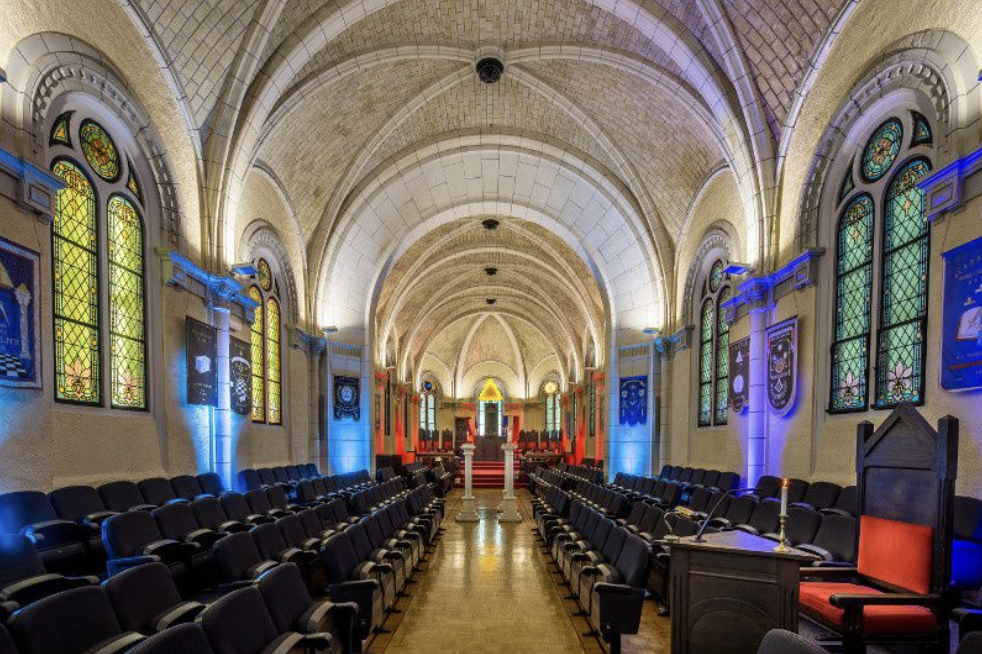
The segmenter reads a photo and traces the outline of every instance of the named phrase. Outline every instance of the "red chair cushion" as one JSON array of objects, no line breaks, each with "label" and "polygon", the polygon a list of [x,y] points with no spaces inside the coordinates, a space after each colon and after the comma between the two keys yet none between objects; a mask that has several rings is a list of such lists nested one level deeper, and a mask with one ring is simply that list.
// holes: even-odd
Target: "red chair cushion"
[{"label": "red chair cushion", "polygon": [[860,517],[860,533],[857,569],[860,574],[921,594],[931,593],[931,577],[934,542],[934,531],[932,527],[901,522],[864,515]]},{"label": "red chair cushion", "polygon": [[[917,606],[868,606],[863,609],[864,634],[910,634],[929,633],[938,629],[937,620],[933,612],[926,608]],[[802,582],[800,586],[799,603],[805,615],[811,614],[832,625],[843,626],[844,610],[833,606],[829,600],[833,594],[882,594],[877,590],[869,587],[847,583],[815,582]]]}]

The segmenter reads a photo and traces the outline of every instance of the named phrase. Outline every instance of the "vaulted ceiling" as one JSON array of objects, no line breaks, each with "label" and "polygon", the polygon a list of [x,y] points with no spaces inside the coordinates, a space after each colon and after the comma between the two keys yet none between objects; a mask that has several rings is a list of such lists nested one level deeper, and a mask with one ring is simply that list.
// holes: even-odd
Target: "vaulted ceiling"
[{"label": "vaulted ceiling", "polygon": [[[450,330],[494,329],[514,335],[519,359],[555,356],[564,376],[582,364],[587,346],[601,351],[615,311],[621,314],[616,329],[669,321],[676,294],[675,258],[692,204],[709,176],[723,168],[731,169],[749,227],[746,259],[767,257],[766,217],[776,154],[795,115],[814,60],[850,0],[352,0],[133,0],[136,11],[170,71],[203,154],[215,258],[235,260],[235,217],[252,170],[262,169],[264,184],[274,183],[294,222],[289,249],[306,253],[302,278],[313,321],[342,321],[360,312],[374,324],[379,356],[395,357],[406,371],[416,370],[427,351],[457,369],[469,353],[447,353],[434,344]],[[560,173],[539,181],[543,191],[518,198],[496,162],[481,169],[477,192],[465,164],[452,172],[449,151],[468,140],[550,163],[592,181],[587,191]],[[414,190],[437,182],[406,171],[439,155],[450,182],[443,204]],[[554,214],[575,209],[600,224],[572,223],[561,236],[544,218],[521,222],[533,210]],[[505,73],[497,84],[483,84],[474,73],[474,61],[491,52],[505,60]],[[379,178],[404,175],[382,202],[367,202]],[[479,225],[489,213],[498,213],[503,227],[489,236]],[[335,301],[337,283],[356,285],[347,300]],[[624,281],[629,276],[655,287],[646,294]],[[482,276],[487,264],[500,268],[494,279]],[[455,220],[428,221],[442,212]],[[370,237],[376,240],[371,251],[360,243]]]}]

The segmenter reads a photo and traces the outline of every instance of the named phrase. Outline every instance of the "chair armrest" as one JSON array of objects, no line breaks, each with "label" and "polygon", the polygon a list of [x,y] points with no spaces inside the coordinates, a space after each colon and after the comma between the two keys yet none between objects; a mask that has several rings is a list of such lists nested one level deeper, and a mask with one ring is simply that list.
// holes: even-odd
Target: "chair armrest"
[{"label": "chair armrest", "polygon": [[246,573],[249,579],[247,583],[250,583],[269,571],[277,567],[279,563],[275,561],[265,560],[252,566],[247,569]]},{"label": "chair armrest", "polygon": [[303,634],[301,643],[304,647],[311,648],[312,651],[319,652],[325,652],[329,651],[333,645],[334,641],[333,637],[328,633],[324,632],[315,632],[311,633]]},{"label": "chair armrest", "polygon": [[303,642],[304,635],[294,632],[289,632],[280,636],[276,643],[276,647],[269,646],[262,650],[262,654],[291,654],[299,649]]},{"label": "chair armrest", "polygon": [[585,552],[580,551],[573,554],[570,561],[579,561],[590,560],[589,555]]},{"label": "chair armrest", "polygon": [[824,561],[833,561],[835,558],[832,553],[825,549],[815,545],[807,543],[803,543],[796,546],[797,548],[819,556]]},{"label": "chair armrest", "polygon": [[122,570],[127,569],[148,563],[157,562],[162,562],[162,557],[155,555],[138,555],[136,556],[110,559],[111,566],[118,572]]},{"label": "chair armrest", "polygon": [[232,520],[223,523],[218,526],[218,531],[224,533],[230,534],[233,533],[249,531],[250,530],[250,526],[244,523]]},{"label": "chair armrest", "polygon": [[838,608],[843,608],[869,606],[941,606],[942,598],[937,595],[899,594],[889,593],[871,594],[843,594],[832,594],[829,599],[830,604]]},{"label": "chair armrest", "polygon": [[151,626],[156,633],[175,625],[194,622],[198,615],[205,609],[205,605],[199,602],[189,602],[180,603],[155,617],[151,622]]},{"label": "chair armrest", "polygon": [[11,601],[0,601],[0,624],[5,624],[8,620],[10,616],[20,608],[19,604]]},{"label": "chair armrest", "polygon": [[80,540],[85,537],[87,528],[73,521],[59,519],[40,522],[28,525],[21,529],[21,533],[27,536],[37,543],[48,541]]},{"label": "chair armrest", "polygon": [[98,579],[94,577],[80,577],[70,578],[57,574],[50,573],[19,580],[0,589],[0,601],[23,605],[62,591],[89,585],[98,585]]},{"label": "chair armrest", "polygon": [[146,503],[134,505],[127,510],[130,511],[151,511],[159,507],[157,505]]},{"label": "chair armrest", "polygon": [[803,582],[810,578],[824,579],[832,577],[855,577],[858,573],[856,568],[852,566],[846,568],[840,567],[810,567],[806,566],[801,568],[801,578]]},{"label": "chair armrest", "polygon": [[127,651],[148,637],[135,632],[128,632],[112,639],[111,641],[102,643],[91,649],[87,650],[86,654],[115,654]]},{"label": "chair armrest", "polygon": [[959,624],[959,636],[964,638],[966,634],[976,631],[982,631],[982,610],[961,607],[952,610],[952,618]]},{"label": "chair armrest", "polygon": [[611,634],[635,634],[639,631],[644,595],[644,590],[626,585],[600,582],[594,585],[593,590],[598,595],[599,619],[601,632],[607,640]]},{"label": "chair armrest", "polygon": [[120,513],[113,511],[100,511],[87,515],[81,519],[81,523],[86,525],[101,526],[102,522],[111,517]]},{"label": "chair armrest", "polygon": [[243,580],[239,580],[220,583],[218,587],[219,595],[224,595],[243,588],[247,588],[253,585],[254,581],[253,579],[245,579]]},{"label": "chair armrest", "polygon": [[222,535],[210,529],[202,528],[189,533],[184,536],[185,542],[194,544],[203,549],[210,549],[212,545],[220,539]]},{"label": "chair armrest", "polygon": [[819,512],[824,515],[837,515],[847,517],[852,517],[853,514],[845,510],[832,507],[828,507],[820,510]]},{"label": "chair armrest", "polygon": [[850,562],[840,561],[815,561],[811,563],[812,568],[823,568],[832,569],[836,568],[840,569],[849,568],[854,568],[854,564]]}]

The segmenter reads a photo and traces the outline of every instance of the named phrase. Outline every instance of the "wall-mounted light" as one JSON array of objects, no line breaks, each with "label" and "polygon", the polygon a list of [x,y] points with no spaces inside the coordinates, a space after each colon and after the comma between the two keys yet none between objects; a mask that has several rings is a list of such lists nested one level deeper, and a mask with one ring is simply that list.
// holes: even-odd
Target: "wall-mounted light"
[{"label": "wall-mounted light", "polygon": [[731,275],[742,275],[753,271],[754,267],[750,264],[737,262],[730,262],[724,269],[724,273]]},{"label": "wall-mounted light", "polygon": [[498,270],[496,267],[486,267],[484,270],[487,276],[494,276],[497,274]]},{"label": "wall-mounted light", "polygon": [[496,299],[494,298],[488,298],[487,297],[486,302],[488,305],[492,305],[496,304]]},{"label": "wall-mounted light", "polygon": [[321,332],[327,337],[331,334],[335,333],[339,331],[338,327],[334,325],[332,325],[321,328]]},{"label": "wall-mounted light", "polygon": [[658,336],[661,332],[660,328],[648,326],[643,329],[643,333],[652,337]]},{"label": "wall-mounted light", "polygon": [[248,277],[253,277],[258,275],[258,270],[255,264],[251,262],[234,263],[231,267],[231,272],[237,276]]}]

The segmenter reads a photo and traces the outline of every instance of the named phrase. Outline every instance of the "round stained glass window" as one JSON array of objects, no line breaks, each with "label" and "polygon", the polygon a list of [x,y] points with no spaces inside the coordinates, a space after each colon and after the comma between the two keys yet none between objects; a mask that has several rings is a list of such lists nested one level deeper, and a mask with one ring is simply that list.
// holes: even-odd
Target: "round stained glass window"
[{"label": "round stained glass window", "polygon": [[433,382],[428,380],[424,382],[423,387],[426,392],[432,392],[434,388],[434,386]]},{"label": "round stained glass window", "polygon": [[903,136],[903,128],[899,119],[891,118],[878,127],[871,136],[863,152],[861,170],[863,178],[868,183],[876,182],[887,173],[896,160],[902,146]]},{"label": "round stained glass window", "polygon": [[121,170],[119,153],[113,141],[107,132],[98,124],[90,120],[86,120],[81,124],[79,133],[81,149],[88,163],[97,175],[106,181],[113,182],[119,178]]},{"label": "round stained glass window", "polygon": [[550,395],[555,394],[558,390],[558,384],[554,381],[548,381],[544,386],[544,390],[546,394]]},{"label": "round stained glass window", "polygon": [[714,293],[718,291],[723,280],[724,270],[722,261],[717,260],[712,266],[709,276],[709,288],[710,292]]},{"label": "round stained glass window", "polygon": [[263,290],[270,291],[272,284],[272,277],[271,270],[268,263],[264,259],[260,259],[257,265],[258,275],[258,280]]}]

